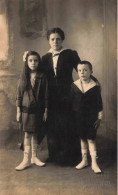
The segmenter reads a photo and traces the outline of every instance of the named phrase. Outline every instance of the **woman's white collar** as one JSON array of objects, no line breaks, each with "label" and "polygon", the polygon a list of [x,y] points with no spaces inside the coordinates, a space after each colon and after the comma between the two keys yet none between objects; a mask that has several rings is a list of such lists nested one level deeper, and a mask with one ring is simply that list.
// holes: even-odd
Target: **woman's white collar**
[{"label": "woman's white collar", "polygon": [[57,54],[55,53],[60,53],[65,50],[67,49],[65,48],[61,48],[61,50],[59,51],[54,52],[52,49],[52,47],[48,52],[48,53]]}]

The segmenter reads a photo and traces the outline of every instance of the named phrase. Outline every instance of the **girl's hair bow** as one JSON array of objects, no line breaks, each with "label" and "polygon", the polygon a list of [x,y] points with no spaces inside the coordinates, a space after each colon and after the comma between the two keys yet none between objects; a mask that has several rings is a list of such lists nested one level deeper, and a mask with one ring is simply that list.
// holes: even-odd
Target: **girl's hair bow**
[{"label": "girl's hair bow", "polygon": [[23,62],[27,61],[26,60],[26,57],[29,52],[30,51],[25,51],[23,55]]}]

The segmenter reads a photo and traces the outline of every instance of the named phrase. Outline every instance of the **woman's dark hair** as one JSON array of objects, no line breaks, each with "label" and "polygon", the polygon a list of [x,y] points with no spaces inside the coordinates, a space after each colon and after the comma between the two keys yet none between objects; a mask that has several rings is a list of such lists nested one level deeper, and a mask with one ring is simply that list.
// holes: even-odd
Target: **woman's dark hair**
[{"label": "woman's dark hair", "polygon": [[90,70],[92,71],[93,67],[92,69],[92,64],[88,61],[82,61],[77,65],[82,64],[88,65]]},{"label": "woman's dark hair", "polygon": [[55,28],[53,28],[47,31],[47,39],[49,40],[51,34],[56,33],[58,33],[63,41],[65,39],[65,35],[62,29],[61,29],[57,27]]},{"label": "woman's dark hair", "polygon": [[29,85],[30,77],[30,68],[28,66],[28,57],[32,55],[34,55],[38,57],[39,63],[38,67],[37,68],[37,72],[41,72],[41,69],[42,65],[40,56],[37,52],[33,51],[29,51],[26,56],[26,60],[24,64],[23,70],[21,76],[22,81],[24,89],[27,89]]}]

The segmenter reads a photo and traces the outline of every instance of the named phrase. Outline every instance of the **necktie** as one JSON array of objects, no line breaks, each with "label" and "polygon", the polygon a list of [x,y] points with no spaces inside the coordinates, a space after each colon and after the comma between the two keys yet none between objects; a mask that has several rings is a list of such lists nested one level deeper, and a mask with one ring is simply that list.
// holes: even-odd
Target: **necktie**
[{"label": "necktie", "polygon": [[56,75],[57,64],[58,58],[58,57],[60,53],[58,52],[59,53],[54,53],[53,56],[53,67],[55,75]]}]

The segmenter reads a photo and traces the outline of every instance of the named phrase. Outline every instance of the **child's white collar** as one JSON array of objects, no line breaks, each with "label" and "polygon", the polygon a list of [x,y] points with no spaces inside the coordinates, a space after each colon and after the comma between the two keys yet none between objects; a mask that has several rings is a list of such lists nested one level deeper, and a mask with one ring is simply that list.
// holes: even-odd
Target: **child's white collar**
[{"label": "child's white collar", "polygon": [[84,92],[83,89],[82,83],[80,79],[78,79],[78,80],[73,83],[84,93],[87,92],[87,91],[95,86],[96,86],[96,82],[91,79],[90,78],[90,82],[88,83],[84,83]]}]

